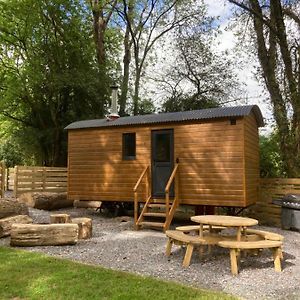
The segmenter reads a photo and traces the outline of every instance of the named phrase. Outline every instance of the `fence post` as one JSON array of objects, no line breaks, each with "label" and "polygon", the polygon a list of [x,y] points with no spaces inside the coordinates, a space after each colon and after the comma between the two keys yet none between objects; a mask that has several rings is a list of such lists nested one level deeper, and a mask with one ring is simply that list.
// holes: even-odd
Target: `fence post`
[{"label": "fence post", "polygon": [[17,198],[18,192],[18,166],[15,166],[14,171],[14,187],[13,194],[14,192],[14,197]]},{"label": "fence post", "polygon": [[42,187],[44,193],[46,190],[46,167],[43,167],[42,180]]},{"label": "fence post", "polygon": [[4,197],[5,183],[5,164],[4,162],[0,162],[1,175],[0,188],[0,197],[2,198]]}]

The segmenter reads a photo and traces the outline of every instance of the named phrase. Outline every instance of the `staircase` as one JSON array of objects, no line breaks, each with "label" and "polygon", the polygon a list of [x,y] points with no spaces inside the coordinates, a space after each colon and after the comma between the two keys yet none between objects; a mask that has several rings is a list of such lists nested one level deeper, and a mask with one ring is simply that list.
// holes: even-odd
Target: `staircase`
[{"label": "staircase", "polygon": [[[141,175],[135,186],[134,191],[134,211],[135,223],[136,229],[145,228],[152,228],[159,229],[164,231],[168,230],[174,216],[176,209],[179,205],[178,192],[179,183],[178,172],[178,162],[175,166],[166,186],[165,191],[165,199],[156,199],[151,196],[149,187],[150,185],[149,166],[147,166]],[[146,181],[146,192],[147,198],[145,203],[140,214],[139,213],[139,206],[137,190],[141,183],[144,177]],[[175,179],[175,196],[171,201],[169,196],[171,185]]]}]

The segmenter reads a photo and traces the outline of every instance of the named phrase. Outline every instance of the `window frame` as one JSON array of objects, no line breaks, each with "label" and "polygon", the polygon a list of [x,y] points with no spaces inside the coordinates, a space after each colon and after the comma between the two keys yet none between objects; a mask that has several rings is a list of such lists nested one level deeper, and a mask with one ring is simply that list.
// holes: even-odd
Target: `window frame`
[{"label": "window frame", "polygon": [[[124,132],[126,133],[122,133],[122,160],[128,161],[129,160],[136,160],[136,132]],[[134,155],[126,155],[126,146],[128,147],[127,143],[126,142],[126,136],[130,136],[130,135],[134,136]]]}]

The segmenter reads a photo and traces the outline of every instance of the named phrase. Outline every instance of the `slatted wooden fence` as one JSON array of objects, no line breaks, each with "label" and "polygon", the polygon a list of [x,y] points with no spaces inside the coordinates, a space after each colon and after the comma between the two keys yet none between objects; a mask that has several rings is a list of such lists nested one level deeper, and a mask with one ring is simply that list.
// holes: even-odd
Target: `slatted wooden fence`
[{"label": "slatted wooden fence", "polygon": [[5,183],[5,190],[8,191],[12,191],[14,188],[14,177],[15,169],[13,168],[6,168],[5,177],[6,178]]},{"label": "slatted wooden fence", "polygon": [[245,213],[245,215],[258,219],[260,224],[263,224],[279,226],[281,225],[281,207],[276,205],[272,204],[272,200],[280,198],[287,194],[300,194],[300,178],[285,178],[287,179],[279,178],[262,178],[260,181],[259,196],[258,201],[255,205],[250,207]]},{"label": "slatted wooden fence", "polygon": [[47,167],[34,167],[16,166],[14,169],[14,196],[17,197],[21,194],[27,192],[66,192],[67,188],[67,168]]},{"label": "slatted wooden fence", "polygon": [[5,187],[5,180],[6,182],[5,177],[6,179],[5,174],[5,168],[6,170],[5,164],[4,162],[0,162],[0,198],[4,197]]}]

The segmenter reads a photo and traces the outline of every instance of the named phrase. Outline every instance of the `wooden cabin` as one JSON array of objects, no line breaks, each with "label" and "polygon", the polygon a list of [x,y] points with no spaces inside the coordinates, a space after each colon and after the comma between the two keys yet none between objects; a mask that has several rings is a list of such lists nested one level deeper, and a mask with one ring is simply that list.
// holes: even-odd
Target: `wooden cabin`
[{"label": "wooden cabin", "polygon": [[[254,105],[218,108],[181,112],[122,117],[114,120],[100,119],[75,122],[66,127],[68,131],[68,198],[73,200],[128,201],[135,203],[135,220],[137,225],[147,225],[168,228],[178,205],[206,205],[236,207],[246,207],[257,202],[259,177],[259,143],[258,128],[264,125],[262,114],[258,106]],[[146,222],[146,217],[162,217],[164,219],[156,224]],[[156,215],[151,210],[156,205],[160,215]],[[140,202],[147,202],[139,213]],[[165,211],[159,210],[164,205]]]}]

